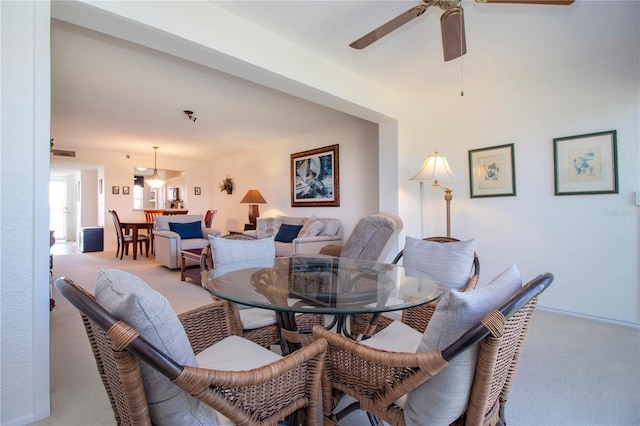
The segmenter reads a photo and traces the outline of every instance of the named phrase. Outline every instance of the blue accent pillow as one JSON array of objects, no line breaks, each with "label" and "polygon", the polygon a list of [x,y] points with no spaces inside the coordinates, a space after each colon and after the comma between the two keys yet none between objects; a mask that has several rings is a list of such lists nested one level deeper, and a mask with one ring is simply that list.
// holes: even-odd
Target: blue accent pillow
[{"label": "blue accent pillow", "polygon": [[275,241],[289,243],[298,236],[299,233],[303,226],[301,226],[282,224],[279,229],[275,237]]},{"label": "blue accent pillow", "polygon": [[195,221],[197,222],[181,223],[169,222],[169,226],[170,230],[179,234],[181,239],[202,238],[202,226],[201,221]]}]

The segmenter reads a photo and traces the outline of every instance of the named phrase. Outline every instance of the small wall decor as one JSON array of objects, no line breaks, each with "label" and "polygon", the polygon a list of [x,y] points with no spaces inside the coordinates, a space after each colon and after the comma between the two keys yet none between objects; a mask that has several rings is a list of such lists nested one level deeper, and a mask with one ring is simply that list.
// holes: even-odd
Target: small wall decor
[{"label": "small wall decor", "polygon": [[119,192],[119,186],[112,186],[112,194],[119,194],[120,190]]},{"label": "small wall decor", "polygon": [[516,196],[516,191],[514,149],[514,144],[502,145],[473,150],[469,150],[470,198],[506,196]]},{"label": "small wall decor", "polygon": [[194,195],[199,196],[201,195],[201,187],[194,187]]},{"label": "small wall decor", "polygon": [[123,186],[122,189],[122,194],[125,195],[129,195],[130,193],[130,187],[128,186]]},{"label": "small wall decor", "polygon": [[233,190],[233,184],[232,180],[228,175],[222,182],[218,184],[218,186],[221,192],[225,190],[228,194],[232,194]]},{"label": "small wall decor", "polygon": [[558,138],[554,138],[554,161],[555,195],[597,194],[618,193],[616,130],[602,132]]},{"label": "small wall decor", "polygon": [[291,154],[291,202],[292,207],[307,207],[340,206],[339,175],[339,144]]}]

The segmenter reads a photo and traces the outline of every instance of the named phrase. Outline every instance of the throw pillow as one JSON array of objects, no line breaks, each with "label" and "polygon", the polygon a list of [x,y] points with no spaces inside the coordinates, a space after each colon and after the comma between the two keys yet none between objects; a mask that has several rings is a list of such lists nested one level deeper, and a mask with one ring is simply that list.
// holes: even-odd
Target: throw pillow
[{"label": "throw pillow", "polygon": [[[166,298],[151,288],[140,278],[125,271],[100,269],[97,276],[95,300],[114,316],[135,328],[146,340],[180,364],[184,365],[197,366],[196,359],[184,329],[172,307]],[[149,406],[151,420],[154,425],[196,424],[203,425],[219,425],[218,418],[215,410],[183,391],[162,374],[143,362],[139,362]]]},{"label": "throw pillow", "polygon": [[275,236],[283,222],[282,218],[262,218],[258,217],[256,225],[256,237],[260,239]]},{"label": "throw pillow", "polygon": [[195,222],[181,223],[169,222],[169,230],[178,233],[181,239],[202,238],[202,224],[200,220]]},{"label": "throw pillow", "polygon": [[[523,286],[519,271],[515,266],[511,266],[485,286],[471,291],[463,292],[453,289],[447,292],[439,302],[418,347],[417,352],[426,352],[441,351],[457,339],[489,313],[502,305],[517,291]],[[473,379],[478,349],[476,345],[454,359],[443,370],[416,389],[408,394],[404,410],[407,425],[449,425],[462,415],[466,410]]]},{"label": "throw pillow", "polygon": [[311,217],[306,220],[303,226],[298,235],[299,237],[312,236],[316,236],[320,234],[325,227],[324,223],[315,217],[313,214]]},{"label": "throw pillow", "polygon": [[427,274],[447,288],[462,289],[467,283],[471,273],[476,245],[475,240],[443,243],[418,239],[406,236],[406,242],[403,251],[403,266],[407,269],[419,271]]},{"label": "throw pillow", "polygon": [[275,241],[283,242],[288,243],[292,242],[298,235],[302,228],[302,226],[290,225],[282,224],[275,237]]}]

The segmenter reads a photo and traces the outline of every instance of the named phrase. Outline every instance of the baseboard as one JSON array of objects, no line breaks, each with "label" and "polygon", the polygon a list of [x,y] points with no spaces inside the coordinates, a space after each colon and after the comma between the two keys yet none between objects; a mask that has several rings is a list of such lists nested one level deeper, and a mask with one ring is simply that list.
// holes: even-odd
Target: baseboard
[{"label": "baseboard", "polygon": [[565,315],[586,319],[607,323],[640,330],[640,323],[636,322],[632,322],[626,321],[616,320],[608,318],[589,315],[559,309],[555,308],[551,308],[538,305],[537,309],[544,311],[552,312]]}]

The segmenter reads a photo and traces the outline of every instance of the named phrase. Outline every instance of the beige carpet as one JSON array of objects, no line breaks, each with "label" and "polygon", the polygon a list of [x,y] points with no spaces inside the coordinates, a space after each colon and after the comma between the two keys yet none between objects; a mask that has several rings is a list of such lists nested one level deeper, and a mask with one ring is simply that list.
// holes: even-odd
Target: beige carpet
[{"label": "beige carpet", "polygon": [[[640,424],[640,333],[638,329],[576,318],[538,310],[535,315],[507,408],[507,421],[514,426],[571,425],[605,425],[616,426]],[[115,425],[108,398],[100,381],[84,330],[77,312],[54,290],[56,309],[51,315],[51,417],[35,424],[63,426]],[[116,268],[126,270],[139,276],[168,298],[176,311],[181,312],[209,302],[209,295],[200,285],[192,281],[180,282],[180,270],[170,271],[150,258],[140,257],[135,261],[130,258],[116,259],[114,251],[82,254],[54,255],[54,278],[65,276],[74,280],[93,293],[97,268]],[[360,413],[355,413],[340,423],[344,426],[368,425],[366,418]]]}]

